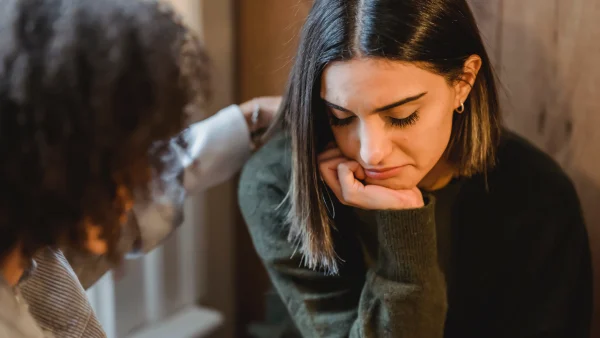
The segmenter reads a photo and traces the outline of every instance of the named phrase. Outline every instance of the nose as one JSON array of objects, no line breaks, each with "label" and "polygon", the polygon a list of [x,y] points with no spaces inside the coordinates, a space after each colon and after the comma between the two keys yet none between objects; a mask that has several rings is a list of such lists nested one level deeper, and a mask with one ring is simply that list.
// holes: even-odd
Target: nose
[{"label": "nose", "polygon": [[361,159],[365,165],[374,166],[381,165],[384,160],[390,153],[392,149],[391,142],[387,136],[385,131],[384,126],[379,126],[374,123],[363,123],[360,129],[359,135],[360,143],[360,155]]}]

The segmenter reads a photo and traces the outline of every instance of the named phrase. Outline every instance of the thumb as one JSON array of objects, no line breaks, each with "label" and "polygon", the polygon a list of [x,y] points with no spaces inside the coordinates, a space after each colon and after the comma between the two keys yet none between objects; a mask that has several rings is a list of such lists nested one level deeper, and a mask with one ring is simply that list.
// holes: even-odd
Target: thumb
[{"label": "thumb", "polygon": [[366,179],[366,175],[364,169],[358,162],[354,161],[350,161],[345,164],[349,167],[348,168],[353,172],[354,177],[358,180],[362,181]]}]

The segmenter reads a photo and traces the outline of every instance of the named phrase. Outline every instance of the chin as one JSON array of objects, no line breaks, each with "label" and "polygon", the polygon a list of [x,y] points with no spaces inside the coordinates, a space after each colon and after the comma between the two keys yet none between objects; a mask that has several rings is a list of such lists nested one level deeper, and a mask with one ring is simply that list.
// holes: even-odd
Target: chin
[{"label": "chin", "polygon": [[410,190],[416,187],[419,181],[417,180],[413,180],[397,177],[384,180],[380,180],[366,179],[365,183],[369,185],[376,185],[384,187],[389,189],[396,190]]}]

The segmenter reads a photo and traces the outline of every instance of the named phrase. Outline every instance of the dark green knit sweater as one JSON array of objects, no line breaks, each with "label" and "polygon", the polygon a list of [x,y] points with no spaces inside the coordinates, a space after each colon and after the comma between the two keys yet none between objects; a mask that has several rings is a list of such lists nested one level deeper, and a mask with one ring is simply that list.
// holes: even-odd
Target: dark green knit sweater
[{"label": "dark green knit sweater", "polygon": [[284,222],[286,205],[277,209],[288,189],[291,168],[289,142],[282,134],[264,146],[247,164],[242,175],[239,191],[240,205],[258,254],[262,259],[273,283],[303,336],[308,338],[327,337],[368,337],[429,338],[452,337],[502,338],[536,337],[587,338],[589,333],[592,293],[590,256],[587,235],[576,193],[569,179],[550,158],[513,134],[506,133],[499,148],[497,167],[487,175],[487,187],[483,175],[454,181],[442,190],[426,195],[426,206],[420,209],[399,211],[364,211],[336,206],[336,251],[342,260],[340,275],[331,276],[304,268],[292,245],[287,241],[288,227]]}]

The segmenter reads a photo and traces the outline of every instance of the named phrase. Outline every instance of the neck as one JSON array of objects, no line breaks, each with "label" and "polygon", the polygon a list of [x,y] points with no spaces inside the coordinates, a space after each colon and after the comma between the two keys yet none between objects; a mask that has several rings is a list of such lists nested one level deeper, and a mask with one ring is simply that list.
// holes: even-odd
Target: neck
[{"label": "neck", "polygon": [[422,189],[428,191],[433,191],[441,189],[448,185],[456,174],[456,170],[444,159],[440,159],[434,167],[423,179],[418,186]]},{"label": "neck", "polygon": [[18,283],[24,272],[25,260],[22,253],[20,245],[19,245],[14,249],[5,257],[0,266],[0,268],[2,275],[5,280],[10,286],[14,286]]}]

